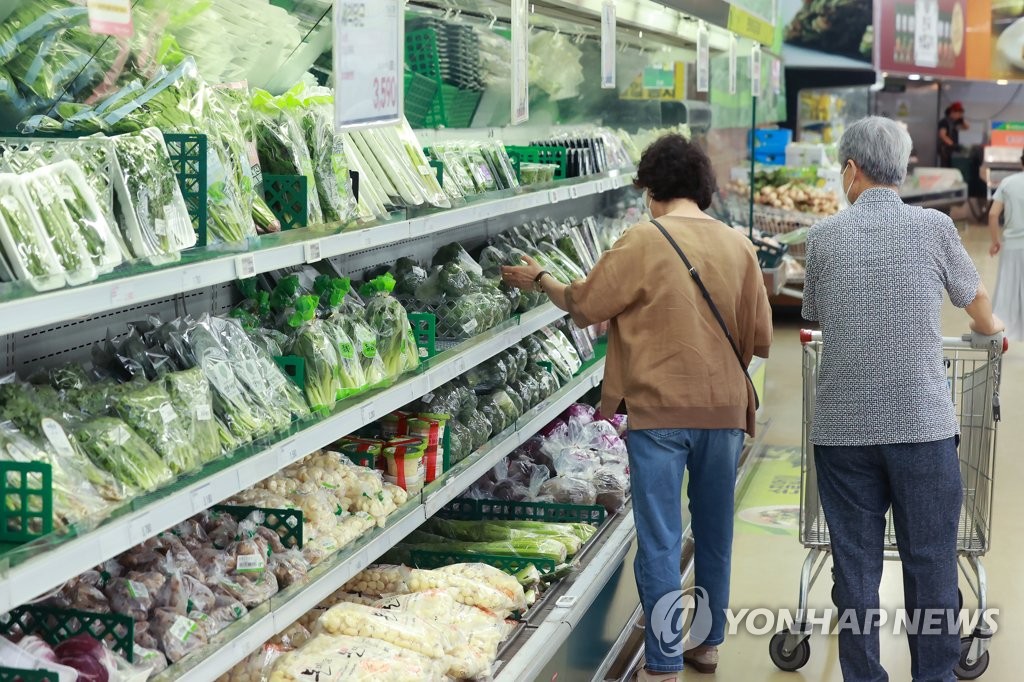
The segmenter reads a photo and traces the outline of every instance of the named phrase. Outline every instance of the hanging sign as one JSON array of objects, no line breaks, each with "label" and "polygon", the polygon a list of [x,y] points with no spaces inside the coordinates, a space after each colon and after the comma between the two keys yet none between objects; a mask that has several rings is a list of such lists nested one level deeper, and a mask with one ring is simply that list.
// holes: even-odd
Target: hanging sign
[{"label": "hanging sign", "polygon": [[527,121],[529,117],[529,21],[527,0],[512,0],[511,7],[512,81],[511,123],[515,125]]},{"label": "hanging sign", "polygon": [[728,91],[730,95],[735,95],[737,91],[737,82],[738,78],[737,67],[737,39],[736,35],[730,33],[728,51],[729,86]]},{"label": "hanging sign", "polygon": [[781,60],[772,57],[771,68],[772,90],[775,95],[780,95],[782,90],[781,81],[782,81],[781,74]]},{"label": "hanging sign", "polygon": [[762,89],[761,49],[760,45],[755,43],[752,47],[750,58],[750,69],[751,91],[752,96],[757,97],[761,95]]},{"label": "hanging sign", "polygon": [[400,0],[373,0],[371,9],[369,0],[335,0],[333,10],[334,41],[333,54],[335,81],[335,125],[338,130],[378,126],[400,122],[403,113],[404,23],[404,3]]},{"label": "hanging sign", "polygon": [[131,37],[133,33],[133,25],[131,13],[131,0],[88,0],[87,7],[90,28],[94,33],[121,37]]},{"label": "hanging sign", "polygon": [[602,70],[601,83],[603,89],[614,89],[616,85],[616,65],[617,45],[616,30],[617,20],[615,3],[607,0],[602,7],[601,59],[601,66]]},{"label": "hanging sign", "polygon": [[705,93],[709,91],[710,71],[710,57],[709,34],[708,28],[705,22],[701,21],[698,28],[697,37],[697,56],[696,79],[696,92]]}]

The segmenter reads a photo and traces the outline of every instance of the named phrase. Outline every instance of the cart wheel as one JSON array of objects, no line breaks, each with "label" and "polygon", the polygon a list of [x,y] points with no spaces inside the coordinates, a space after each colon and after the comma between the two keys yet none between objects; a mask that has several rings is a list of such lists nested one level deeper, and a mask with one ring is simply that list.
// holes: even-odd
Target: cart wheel
[{"label": "cart wheel", "polygon": [[987,669],[990,661],[989,652],[987,650],[971,665],[967,665],[967,657],[973,642],[973,637],[961,637],[961,654],[959,662],[954,667],[954,673],[959,680],[973,680],[982,676]]},{"label": "cart wheel", "polygon": [[779,669],[789,672],[794,672],[806,665],[810,657],[810,648],[809,639],[805,638],[787,655],[783,652],[788,632],[779,632],[774,635],[770,641],[769,649],[771,660]]}]

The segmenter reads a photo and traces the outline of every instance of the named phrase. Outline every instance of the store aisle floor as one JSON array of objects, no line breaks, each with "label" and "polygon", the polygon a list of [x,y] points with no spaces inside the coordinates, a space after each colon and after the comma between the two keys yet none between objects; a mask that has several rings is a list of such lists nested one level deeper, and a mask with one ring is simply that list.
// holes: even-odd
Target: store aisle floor
[{"label": "store aisle floor", "polygon": [[[1005,358],[1002,386],[1003,422],[999,425],[994,501],[992,549],[983,562],[988,572],[990,607],[1000,609],[999,628],[990,647],[991,664],[982,679],[998,682],[1021,679],[1024,655],[1018,644],[1024,636],[1024,581],[1020,580],[1024,551],[1020,544],[1024,523],[1024,458],[1019,457],[1019,444],[1024,441],[1024,419],[1020,418],[1024,397],[1024,349],[1019,346]],[[788,500],[800,501],[785,484],[794,470],[776,462],[785,460],[786,450],[771,449],[776,463],[763,459],[759,467],[782,467],[781,474],[772,468],[759,477],[756,472],[739,504],[732,579],[732,609],[796,610],[800,568],[806,554],[794,532],[790,534],[770,534],[743,521],[744,510],[764,503],[765,496],[790,494]],[[835,638],[819,634],[811,635],[811,661],[798,673],[784,673],[775,668],[768,655],[770,634],[755,636],[744,631],[726,641],[716,679],[743,682],[792,682],[800,679],[827,682],[842,682]],[[798,452],[801,435],[801,368],[797,321],[777,323],[768,376],[766,411],[772,421],[766,443]],[[905,636],[882,635],[882,662],[894,682],[910,681],[910,661]],[[964,232],[964,239],[990,290],[994,287],[997,263],[987,255],[988,241],[986,230],[975,225]],[[893,609],[902,606],[902,578],[898,562],[886,562],[881,591],[882,609]],[[829,562],[811,593],[811,606],[818,609],[831,608]],[[947,303],[943,329],[948,336],[967,329],[967,316]],[[967,609],[976,603],[969,589],[962,583]],[[702,679],[701,674],[689,673],[684,679]]]}]

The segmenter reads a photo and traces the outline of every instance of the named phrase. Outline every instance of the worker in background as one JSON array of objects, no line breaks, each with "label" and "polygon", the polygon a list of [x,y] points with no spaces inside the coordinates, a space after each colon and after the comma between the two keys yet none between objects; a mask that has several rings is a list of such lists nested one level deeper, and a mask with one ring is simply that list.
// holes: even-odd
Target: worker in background
[{"label": "worker in background", "polygon": [[[989,214],[989,226],[991,238],[990,255],[1000,257],[996,287],[993,296],[993,306],[996,314],[1005,322],[1007,335],[1014,340],[1024,340],[1024,171],[1004,178],[995,193]],[[1000,217],[1005,216],[1004,226],[1000,228]]]},{"label": "worker in background", "polygon": [[940,164],[943,167],[952,167],[952,154],[959,150],[959,130],[969,130],[969,125],[964,117],[964,108],[961,102],[955,101],[945,111],[945,117],[939,121],[938,128]]}]

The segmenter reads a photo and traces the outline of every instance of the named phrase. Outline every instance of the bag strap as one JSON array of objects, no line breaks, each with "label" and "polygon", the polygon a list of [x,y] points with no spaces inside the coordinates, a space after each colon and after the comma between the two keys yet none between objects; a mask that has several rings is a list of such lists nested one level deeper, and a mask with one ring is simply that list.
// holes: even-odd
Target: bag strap
[{"label": "bag strap", "polygon": [[693,280],[700,290],[712,313],[725,335],[754,394],[755,405],[758,410],[760,406],[759,397],[737,344],[718,308],[715,304],[710,293],[704,284],[699,274],[680,247],[660,222],[653,220],[651,222],[655,225],[669,242],[683,262]]}]

